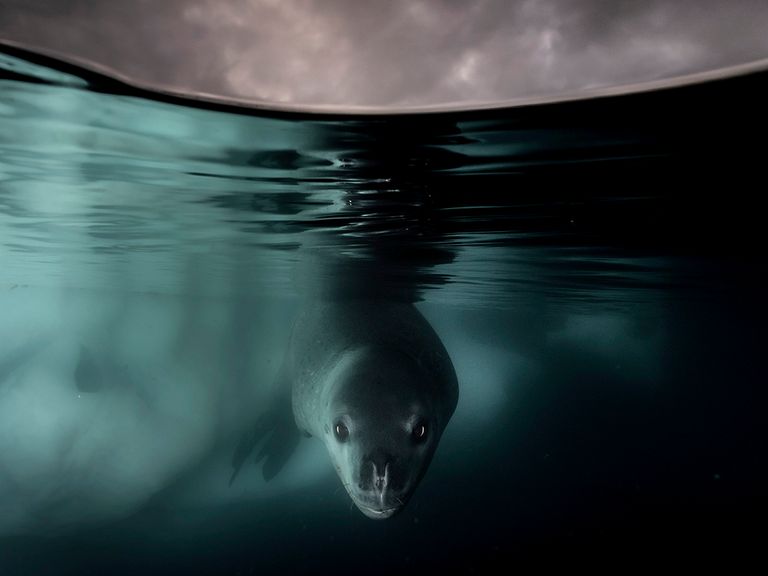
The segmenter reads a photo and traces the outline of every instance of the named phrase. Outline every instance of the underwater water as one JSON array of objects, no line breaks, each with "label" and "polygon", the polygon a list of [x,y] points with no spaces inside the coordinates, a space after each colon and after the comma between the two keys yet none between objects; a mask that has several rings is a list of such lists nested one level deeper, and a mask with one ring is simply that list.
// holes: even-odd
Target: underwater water
[{"label": "underwater water", "polygon": [[[759,557],[765,480],[765,300],[762,205],[768,77],[765,72],[663,91],[509,109],[395,116],[319,116],[238,109],[146,93],[44,58],[10,49],[0,55],[0,574],[200,574],[488,572],[496,562],[510,569],[579,559],[628,566],[673,557],[690,565],[724,558],[733,564]],[[417,308],[446,350],[458,382],[458,403],[403,509],[389,519],[369,519],[357,508],[333,466],[334,439],[302,438],[274,479],[266,481],[251,452],[231,485],[232,459],[243,437],[275,404],[286,356],[322,355],[312,342],[342,340],[340,323],[325,315],[309,329],[296,318],[329,302],[362,334],[385,334],[389,347],[414,347],[397,322]],[[403,387],[397,360],[376,362],[358,392],[382,407],[387,386]],[[448,393],[431,388],[430,407]],[[365,314],[350,312],[349,303],[365,302]],[[302,408],[315,414],[328,408],[312,404]]]}]

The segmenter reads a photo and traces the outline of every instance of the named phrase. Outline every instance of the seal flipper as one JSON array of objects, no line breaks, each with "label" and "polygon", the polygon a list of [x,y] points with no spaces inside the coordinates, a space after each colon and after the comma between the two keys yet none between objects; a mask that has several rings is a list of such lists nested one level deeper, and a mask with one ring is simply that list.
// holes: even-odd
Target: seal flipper
[{"label": "seal flipper", "polygon": [[278,393],[275,404],[275,409],[267,412],[260,416],[251,430],[243,434],[235,450],[232,461],[233,471],[229,482],[231,486],[249,455],[253,452],[259,443],[265,442],[253,461],[257,464],[264,461],[262,472],[265,481],[271,481],[285,465],[295,450],[300,440],[300,433],[294,422],[291,404],[291,393],[290,385],[283,368],[277,382],[277,388]]},{"label": "seal flipper", "polygon": [[100,391],[104,385],[105,379],[102,369],[94,356],[86,346],[81,345],[78,361],[74,376],[76,385],[78,391],[88,393]]},{"label": "seal flipper", "polygon": [[272,413],[267,413],[260,416],[253,428],[250,431],[243,433],[233,455],[232,464],[233,469],[229,484],[231,486],[238,474],[244,463],[256,446],[269,432],[273,427],[273,421],[276,419]]},{"label": "seal flipper", "polygon": [[229,482],[231,486],[248,457],[265,437],[269,436],[254,459],[254,463],[264,462],[262,473],[265,480],[270,481],[276,476],[285,465],[295,450],[300,440],[299,431],[290,419],[283,417],[278,417],[276,413],[270,412],[262,415],[251,430],[242,436],[236,448],[232,462],[233,471]]},{"label": "seal flipper", "polygon": [[295,450],[300,440],[300,436],[298,430],[291,420],[282,419],[276,426],[273,434],[256,457],[256,464],[264,458],[264,463],[262,471],[263,476],[266,481],[272,480],[280,471],[285,465]]}]

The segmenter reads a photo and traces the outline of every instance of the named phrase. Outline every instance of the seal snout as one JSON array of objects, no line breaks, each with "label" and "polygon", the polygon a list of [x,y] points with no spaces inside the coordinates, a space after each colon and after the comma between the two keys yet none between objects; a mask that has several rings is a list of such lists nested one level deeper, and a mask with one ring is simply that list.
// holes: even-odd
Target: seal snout
[{"label": "seal snout", "polygon": [[381,452],[369,456],[363,463],[360,478],[359,486],[362,490],[369,491],[374,491],[378,493],[383,493],[390,485],[391,476],[390,475],[391,465],[393,458],[385,453]]},{"label": "seal snout", "polygon": [[361,464],[358,490],[352,496],[359,509],[368,517],[376,519],[389,518],[401,509],[406,499],[401,495],[393,474],[396,465],[395,458],[388,454],[379,452],[366,457]]},{"label": "seal snout", "polygon": [[385,463],[383,473],[380,468],[379,469],[374,461],[372,464],[373,468],[374,490],[383,494],[386,489],[388,485],[389,479],[389,462]]}]

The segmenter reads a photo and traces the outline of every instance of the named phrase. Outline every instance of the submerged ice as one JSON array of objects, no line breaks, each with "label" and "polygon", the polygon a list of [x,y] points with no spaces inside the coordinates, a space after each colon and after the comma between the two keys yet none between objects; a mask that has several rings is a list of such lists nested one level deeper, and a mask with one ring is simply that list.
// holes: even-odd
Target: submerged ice
[{"label": "submerged ice", "polygon": [[5,367],[0,388],[0,490],[3,494],[0,526],[5,531],[52,529],[74,523],[107,520],[132,512],[209,452],[219,435],[226,432],[228,421],[223,416],[227,410],[235,415],[236,405],[227,404],[228,395],[248,400],[249,389],[236,389],[241,380],[233,375],[222,347],[228,345],[213,323],[216,305],[209,303],[198,325],[178,320],[184,306],[160,297],[134,297],[131,302],[114,302],[112,295],[66,293],[53,296],[33,290],[18,290],[4,301],[3,342],[21,342],[23,347]]},{"label": "submerged ice", "polygon": [[[152,497],[162,493],[182,507],[201,507],[266,498],[282,492],[316,490],[312,485],[333,474],[327,455],[307,440],[278,479],[267,485],[249,459],[235,487],[229,487],[230,459],[238,437],[268,405],[269,394],[285,349],[296,300],[263,300],[250,311],[243,301],[203,299],[197,297],[24,289],[3,291],[0,370],[0,533],[46,532],[120,519],[140,510]],[[463,321],[479,312],[455,310],[447,317],[439,305],[420,306],[443,338],[455,364],[461,389],[461,403],[440,447],[444,458],[480,441],[501,411],[518,402],[519,386],[543,371],[569,378],[559,367],[549,365],[548,355],[576,349],[585,363],[606,353],[599,343],[593,351],[582,346],[594,323],[613,331],[610,337],[628,369],[636,372],[628,378],[649,384],[659,367],[653,365],[654,352],[663,341],[657,329],[642,335],[619,313],[591,320],[577,315],[564,325],[548,326],[543,318],[533,321],[513,311],[477,326]],[[244,315],[252,322],[246,342],[240,322]]]}]

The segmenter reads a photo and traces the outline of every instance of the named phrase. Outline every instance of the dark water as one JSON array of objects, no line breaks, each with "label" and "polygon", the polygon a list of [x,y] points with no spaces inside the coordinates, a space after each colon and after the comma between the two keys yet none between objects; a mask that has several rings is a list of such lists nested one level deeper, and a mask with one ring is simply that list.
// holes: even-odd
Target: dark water
[{"label": "dark water", "polygon": [[[764,363],[766,309],[762,246],[767,74],[757,74],[659,92],[504,110],[365,118],[256,113],[149,95],[30,54],[0,53],[0,574],[199,574],[488,572],[495,562],[510,569],[579,560],[621,567],[674,560],[694,565],[725,559],[732,564],[760,557],[765,496]],[[267,404],[301,297],[330,286],[338,298],[414,301],[442,339],[457,371],[461,398],[427,473],[404,511],[387,521],[368,520],[353,506],[319,441],[305,440],[277,479],[266,484],[250,461],[230,488],[230,459],[237,441]],[[319,264],[304,265],[309,251],[320,255]]]}]

